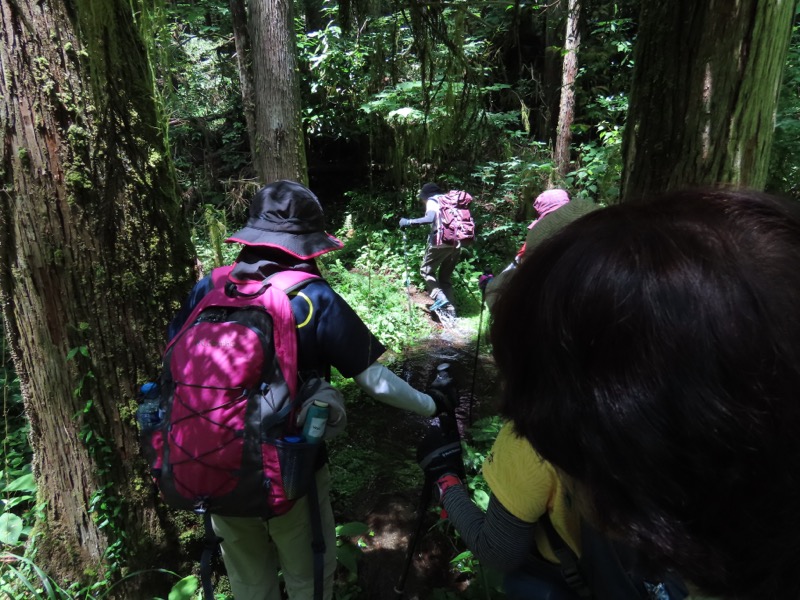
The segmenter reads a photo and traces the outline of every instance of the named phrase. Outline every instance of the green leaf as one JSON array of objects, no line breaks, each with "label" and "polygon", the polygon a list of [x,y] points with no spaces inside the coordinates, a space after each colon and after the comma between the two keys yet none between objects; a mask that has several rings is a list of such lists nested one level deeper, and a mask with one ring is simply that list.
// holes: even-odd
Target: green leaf
[{"label": "green leaf", "polygon": [[486,511],[488,507],[489,499],[489,495],[483,490],[477,489],[474,493],[473,498],[474,501],[482,510]]},{"label": "green leaf", "polygon": [[168,600],[191,600],[199,587],[199,582],[197,576],[191,575],[182,579],[173,586],[169,593]]},{"label": "green leaf", "polygon": [[10,483],[5,488],[6,492],[18,491],[25,492],[36,492],[36,486],[34,478],[32,474],[28,473],[17,478]]},{"label": "green leaf", "polygon": [[0,543],[14,546],[18,542],[23,526],[23,522],[20,517],[12,513],[5,513],[0,516]]},{"label": "green leaf", "polygon": [[472,552],[468,550],[459,554],[452,559],[451,559],[450,563],[452,564],[456,564],[461,561],[472,557]]},{"label": "green leaf", "polygon": [[357,561],[362,552],[356,547],[350,544],[346,544],[337,548],[337,559],[339,563],[347,569],[350,573],[357,574]]},{"label": "green leaf", "polygon": [[365,523],[359,522],[350,522],[336,526],[336,532],[337,536],[354,536],[365,535],[369,533],[369,528]]}]

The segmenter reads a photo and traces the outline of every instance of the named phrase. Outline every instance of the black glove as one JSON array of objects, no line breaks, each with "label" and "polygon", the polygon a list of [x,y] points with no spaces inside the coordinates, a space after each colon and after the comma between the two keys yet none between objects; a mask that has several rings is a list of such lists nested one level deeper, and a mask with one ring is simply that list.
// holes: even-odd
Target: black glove
[{"label": "black glove", "polygon": [[463,481],[466,477],[463,463],[461,443],[456,421],[453,417],[444,415],[434,420],[417,448],[417,460],[429,481],[435,481],[445,474],[450,473],[454,474]]},{"label": "black glove", "polygon": [[448,363],[442,363],[437,368],[437,374],[428,391],[433,400],[436,405],[436,412],[434,416],[438,416],[442,414],[447,414],[454,416],[459,400],[455,383],[448,370],[450,366]]},{"label": "black glove", "polygon": [[442,390],[431,387],[428,391],[436,406],[436,411],[433,416],[449,415],[454,417],[455,413],[455,409],[458,403],[458,398],[456,397],[453,389],[447,390]]}]

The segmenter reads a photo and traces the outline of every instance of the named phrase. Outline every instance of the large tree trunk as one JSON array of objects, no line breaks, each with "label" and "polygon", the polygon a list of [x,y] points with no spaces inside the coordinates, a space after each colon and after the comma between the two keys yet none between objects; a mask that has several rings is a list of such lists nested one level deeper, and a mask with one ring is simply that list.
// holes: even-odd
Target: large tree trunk
[{"label": "large tree trunk", "polygon": [[575,104],[575,85],[578,69],[578,62],[577,55],[580,42],[579,20],[580,16],[580,0],[568,0],[566,34],[564,48],[560,105],[556,140],[554,152],[554,162],[557,173],[563,178],[570,171],[570,147],[572,136],[571,128],[574,120]]},{"label": "large tree trunk", "polygon": [[624,165],[622,200],[628,200],[685,186],[723,183],[759,188],[765,184],[774,125],[774,113],[794,12],[794,2],[770,2],[743,0],[735,3],[706,0],[672,0],[668,2],[643,2],[635,54],[635,70],[624,141]]},{"label": "large tree trunk", "polygon": [[252,53],[256,126],[256,142],[253,152],[257,172],[263,184],[280,179],[290,179],[305,183],[307,179],[307,169],[300,115],[299,77],[295,47],[295,39],[291,0],[249,0],[249,25]]},{"label": "large tree trunk", "polygon": [[130,3],[125,0],[63,2],[59,0],[0,0],[0,291],[3,315],[30,422],[41,515],[36,562],[59,581],[78,581],[88,573],[109,573],[124,560],[134,569],[167,563],[156,554],[164,537],[139,449],[134,421],[134,390],[139,382],[156,374],[167,320],[191,279],[191,244],[177,200],[175,183],[144,46],[134,26]]}]

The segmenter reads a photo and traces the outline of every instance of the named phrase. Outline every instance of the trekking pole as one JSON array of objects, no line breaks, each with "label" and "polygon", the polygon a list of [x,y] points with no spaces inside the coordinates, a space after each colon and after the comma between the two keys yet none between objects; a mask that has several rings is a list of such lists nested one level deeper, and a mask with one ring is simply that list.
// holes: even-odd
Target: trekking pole
[{"label": "trekking pole", "polygon": [[406,288],[409,317],[409,326],[413,326],[413,312],[410,288],[410,275],[408,265],[407,236],[406,231],[402,229],[403,251],[405,278],[405,284]]},{"label": "trekking pole", "polygon": [[417,545],[421,536],[427,509],[431,499],[434,482],[431,476],[426,474],[425,479],[421,493],[418,508],[418,516],[415,530],[411,539],[410,539],[406,554],[403,570],[394,589],[394,591],[399,598],[404,594],[406,581]]},{"label": "trekking pole", "polygon": [[[468,424],[471,426],[473,422],[473,415],[472,411],[474,402],[475,394],[476,377],[480,346],[480,340],[482,328],[482,321],[485,303],[485,286],[481,288],[481,299],[479,317],[479,321],[477,330],[475,354],[474,353],[472,380],[468,416]],[[485,268],[483,277],[491,274],[489,269]]]},{"label": "trekking pole", "polygon": [[[433,489],[437,477],[432,473],[426,470],[418,508],[418,518],[415,530],[407,549],[403,571],[394,590],[399,597],[403,594],[406,580],[413,558],[415,550],[421,536],[427,509],[433,496]],[[454,381],[447,370],[451,367],[449,363],[440,363],[436,369],[436,376],[430,387],[439,391],[447,397],[451,398],[453,405],[446,410],[452,420],[455,435],[459,438],[456,411],[458,404],[457,391],[454,386]],[[439,419],[440,426],[444,428],[445,422]]]},{"label": "trekking pole", "polygon": [[479,316],[479,320],[476,338],[476,346],[474,355],[473,366],[472,380],[468,413],[468,423],[471,427],[473,423],[473,407],[475,396],[476,376],[478,363],[480,344],[480,340],[482,328],[482,317],[483,317],[485,301],[482,294]]},{"label": "trekking pole", "polygon": [[211,565],[211,561],[215,553],[219,552],[220,544],[224,539],[216,535],[213,529],[210,513],[205,508],[201,507],[194,511],[202,515],[204,524],[203,550],[201,558],[200,570],[201,576],[201,582],[203,590],[203,600],[214,600],[215,597],[211,577],[212,570]]}]

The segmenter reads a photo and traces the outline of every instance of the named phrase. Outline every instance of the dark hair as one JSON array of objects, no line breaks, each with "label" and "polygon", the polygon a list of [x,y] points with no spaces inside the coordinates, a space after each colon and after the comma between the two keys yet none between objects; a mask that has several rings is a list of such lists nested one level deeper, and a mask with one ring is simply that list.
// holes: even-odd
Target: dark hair
[{"label": "dark hair", "polygon": [[800,556],[800,205],[760,193],[719,189],[679,192],[640,204],[603,208],[572,223],[527,256],[498,301],[491,331],[494,353],[504,384],[502,412],[544,457],[574,480],[589,500],[590,518],[602,528],[639,549],[661,567],[673,568],[707,594],[739,598],[798,598],[800,591],[797,563]]},{"label": "dark hair", "polygon": [[441,194],[443,193],[442,189],[435,183],[425,183],[421,188],[419,194],[419,198],[423,200],[428,200],[430,197]]}]

